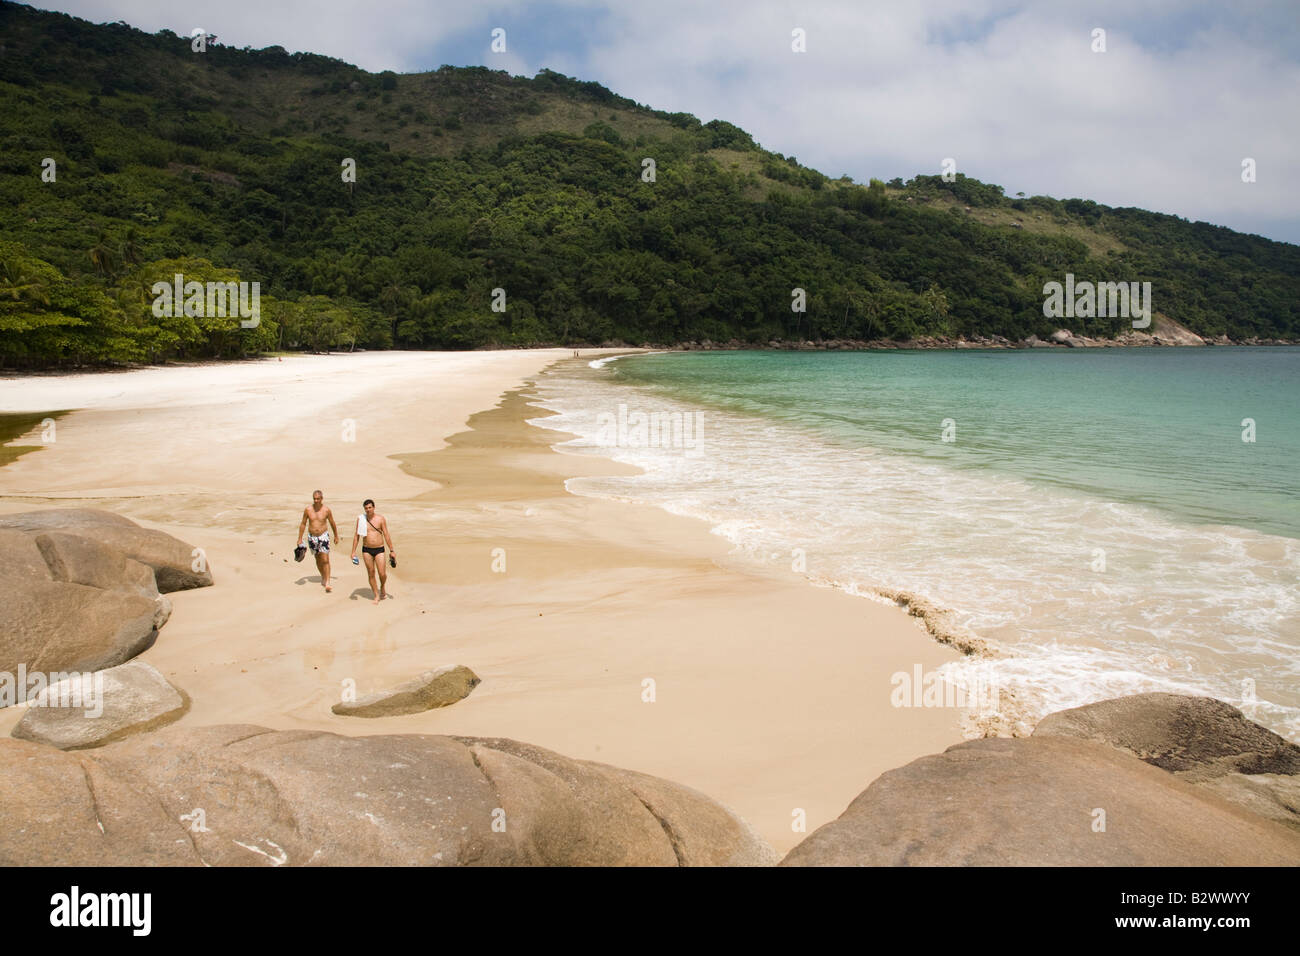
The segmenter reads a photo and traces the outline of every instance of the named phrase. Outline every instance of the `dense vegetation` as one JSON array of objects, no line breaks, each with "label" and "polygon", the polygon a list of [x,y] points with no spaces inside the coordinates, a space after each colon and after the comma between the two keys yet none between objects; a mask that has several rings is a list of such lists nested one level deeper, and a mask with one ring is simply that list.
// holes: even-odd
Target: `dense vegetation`
[{"label": "dense vegetation", "polygon": [[[0,147],[0,361],[11,366],[235,355],[280,348],[448,348],[559,343],[915,337],[923,334],[1045,335],[1059,323],[1042,316],[1042,283],[1063,278],[1153,281],[1156,308],[1204,335],[1300,337],[1300,248],[1170,216],[1044,197],[1010,199],[990,183],[928,176],[864,186],[825,175],[758,146],[735,125],[644,108],[599,86],[543,71],[530,80],[476,67],[412,75],[370,74],[335,59],[282,50],[192,49],[190,38],[86,22],[7,3],[0,6],[0,105],[6,117]],[[262,324],[242,330],[237,318],[154,317],[150,289],[177,273],[196,280],[260,282]],[[1074,319],[1070,327],[1094,336],[1126,328],[1124,319]],[[806,312],[791,310],[794,288],[806,289]],[[356,160],[355,184],[341,176],[344,159]],[[54,160],[55,182],[42,181],[44,159]],[[655,160],[654,182],[642,181],[646,157]]]}]

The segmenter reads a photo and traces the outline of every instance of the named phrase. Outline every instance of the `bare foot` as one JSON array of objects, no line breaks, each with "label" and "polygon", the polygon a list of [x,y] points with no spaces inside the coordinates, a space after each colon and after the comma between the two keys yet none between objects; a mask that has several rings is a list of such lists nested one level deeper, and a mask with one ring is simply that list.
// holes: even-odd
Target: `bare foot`
[{"label": "bare foot", "polygon": [[324,589],[327,593],[332,592],[332,585],[328,584],[326,584]]},{"label": "bare foot", "polygon": [[381,599],[380,596],[376,596],[372,601],[372,605],[377,605]]}]

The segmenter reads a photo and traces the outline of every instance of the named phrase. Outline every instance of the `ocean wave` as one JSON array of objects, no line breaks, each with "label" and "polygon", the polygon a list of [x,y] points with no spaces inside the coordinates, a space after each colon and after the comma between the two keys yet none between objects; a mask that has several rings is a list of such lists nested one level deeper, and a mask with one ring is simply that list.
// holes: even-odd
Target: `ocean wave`
[{"label": "ocean wave", "polygon": [[[599,371],[549,377],[539,390],[538,404],[557,414],[534,423],[578,436],[554,445],[561,452],[603,455],[639,467],[639,475],[570,478],[565,487],[574,493],[649,504],[707,522],[741,560],[759,566],[789,565],[815,583],[898,604],[920,619],[931,636],[969,656],[949,666],[955,680],[970,668],[990,668],[1008,687],[1002,708],[971,717],[967,734],[1022,733],[1047,712],[1144,690],[1202,694],[1250,704],[1256,719],[1293,740],[1300,740],[1300,602],[1295,541],[1228,525],[1189,526],[1145,506],[1049,488],[1011,476],[965,471],[937,462],[822,438],[790,424],[692,405],[653,389],[626,385]],[[697,446],[645,441],[630,428],[617,435],[613,422],[695,415]]]}]

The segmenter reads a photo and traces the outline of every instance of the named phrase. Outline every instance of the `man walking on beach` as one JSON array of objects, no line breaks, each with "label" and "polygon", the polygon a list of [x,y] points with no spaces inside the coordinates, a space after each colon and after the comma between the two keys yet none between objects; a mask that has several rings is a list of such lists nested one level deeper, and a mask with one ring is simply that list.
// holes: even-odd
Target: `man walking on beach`
[{"label": "man walking on beach", "polygon": [[[363,552],[366,569],[374,597],[373,604],[377,604],[386,597],[395,596],[386,591],[387,571],[383,557],[386,543],[389,550],[389,564],[396,568],[396,556],[386,518],[376,512],[373,499],[367,499],[363,502],[364,514],[358,517],[352,548],[352,559],[355,564],[358,539],[363,542]],[[376,580],[376,570],[378,574],[378,584]]]},{"label": "man walking on beach", "polygon": [[337,541],[339,536],[331,509],[323,504],[323,492],[317,489],[312,495],[312,504],[304,508],[299,530],[297,547],[302,548],[304,531],[306,529],[308,545],[315,558],[317,568],[321,575],[323,588],[327,592],[332,592],[330,560],[330,533],[327,527],[333,530],[333,540]]}]

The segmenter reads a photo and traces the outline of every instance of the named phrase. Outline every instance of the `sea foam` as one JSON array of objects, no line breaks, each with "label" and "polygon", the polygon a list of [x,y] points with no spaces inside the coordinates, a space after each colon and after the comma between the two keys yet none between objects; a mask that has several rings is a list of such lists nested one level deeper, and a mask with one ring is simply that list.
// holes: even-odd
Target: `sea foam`
[{"label": "sea foam", "polygon": [[[622,384],[599,371],[551,376],[542,382],[540,404],[557,414],[534,423],[579,436],[555,446],[566,453],[606,455],[644,469],[640,475],[572,478],[566,484],[571,492],[645,503],[706,521],[743,562],[800,573],[811,582],[896,602],[921,618],[932,636],[971,655],[946,666],[946,678],[959,684],[992,675],[1014,691],[1011,711],[968,720],[968,734],[1025,733],[1046,713],[1110,697],[1148,691],[1211,695],[1242,707],[1248,716],[1294,740],[1300,740],[1300,606],[1295,585],[1300,567],[1297,541],[1229,525],[1189,526],[1149,507],[1050,488],[1011,476],[965,471],[934,461],[825,439],[787,423],[687,404],[651,386]],[[641,410],[707,416],[703,453],[688,457],[672,447],[612,447],[601,441],[597,418],[622,404]]]}]

